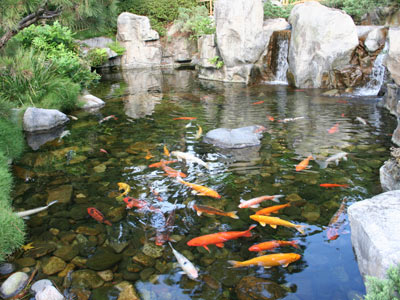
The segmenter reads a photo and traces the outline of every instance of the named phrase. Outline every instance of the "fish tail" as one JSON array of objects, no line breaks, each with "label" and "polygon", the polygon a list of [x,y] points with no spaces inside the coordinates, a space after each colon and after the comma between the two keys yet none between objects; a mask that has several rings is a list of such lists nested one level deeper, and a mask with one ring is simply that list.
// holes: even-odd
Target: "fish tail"
[{"label": "fish tail", "polygon": [[296,248],[299,249],[300,247],[298,245],[298,241],[297,240],[293,240],[292,242],[291,240],[291,245]]},{"label": "fish tail", "polygon": [[251,237],[252,235],[252,233],[250,231],[258,225],[256,225],[254,224],[250,226],[249,229],[244,232],[243,236],[246,237]]},{"label": "fish tail", "polygon": [[284,195],[274,195],[274,199],[273,197],[272,201],[279,203],[279,200],[278,199],[286,196]]},{"label": "fish tail", "polygon": [[228,215],[230,217],[234,219],[239,219],[239,217],[237,215],[237,211],[231,211],[233,212],[229,212]]},{"label": "fish tail", "polygon": [[315,160],[320,167],[322,169],[323,169],[327,168],[328,164],[329,163],[325,161]]},{"label": "fish tail", "polygon": [[231,268],[237,268],[242,266],[242,264],[241,266],[242,262],[231,260],[226,261],[232,265]]},{"label": "fish tail", "polygon": [[297,225],[295,226],[296,230],[297,230],[302,234],[304,235],[305,234],[304,229],[305,227],[302,225]]},{"label": "fish tail", "polygon": [[110,221],[106,220],[104,220],[103,223],[109,226],[112,226],[112,223]]},{"label": "fish tail", "polygon": [[47,204],[47,207],[49,207],[54,204],[58,202],[58,200],[55,200]]}]

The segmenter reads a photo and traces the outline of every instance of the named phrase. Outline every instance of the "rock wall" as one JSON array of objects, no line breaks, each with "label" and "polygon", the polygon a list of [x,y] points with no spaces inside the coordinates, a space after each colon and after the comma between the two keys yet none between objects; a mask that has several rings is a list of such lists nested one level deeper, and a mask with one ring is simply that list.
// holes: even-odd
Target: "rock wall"
[{"label": "rock wall", "polygon": [[393,28],[393,27],[389,29],[388,35],[389,49],[387,58],[385,63],[391,75],[391,76],[397,85],[400,85],[400,28],[398,27]]}]

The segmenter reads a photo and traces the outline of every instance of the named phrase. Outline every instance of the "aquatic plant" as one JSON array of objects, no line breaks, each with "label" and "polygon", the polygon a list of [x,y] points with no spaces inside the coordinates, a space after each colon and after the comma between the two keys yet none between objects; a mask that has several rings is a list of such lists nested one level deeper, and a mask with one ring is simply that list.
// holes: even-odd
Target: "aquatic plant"
[{"label": "aquatic plant", "polygon": [[366,285],[368,291],[364,298],[366,300],[396,300],[400,299],[400,264],[397,266],[393,266],[389,268],[386,275],[387,279],[381,279],[374,277],[368,275]]}]

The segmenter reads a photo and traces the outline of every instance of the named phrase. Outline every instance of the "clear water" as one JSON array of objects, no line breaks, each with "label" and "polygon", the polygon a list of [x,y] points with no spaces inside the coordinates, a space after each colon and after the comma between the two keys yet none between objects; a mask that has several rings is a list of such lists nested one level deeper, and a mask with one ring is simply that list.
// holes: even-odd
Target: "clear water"
[{"label": "clear water", "polygon": [[[351,245],[348,223],[343,224],[337,240],[327,240],[326,227],[343,199],[347,198],[349,204],[380,193],[379,168],[388,157],[391,135],[396,121],[384,110],[377,107],[377,98],[323,98],[318,91],[297,92],[286,86],[255,85],[251,87],[196,80],[194,71],[167,71],[153,70],[111,75],[90,92],[106,101],[106,106],[97,112],[78,111],[70,113],[80,119],[65,127],[72,132],[60,142],[56,140],[49,142],[36,151],[29,151],[15,166],[15,176],[20,179],[16,182],[14,203],[17,208],[28,209],[45,205],[49,194],[62,186],[70,186],[74,189],[69,203],[53,205],[47,212],[35,216],[27,221],[29,240],[60,244],[60,238],[82,226],[100,229],[102,233],[96,238],[91,238],[93,251],[106,240],[127,244],[122,261],[113,268],[116,283],[124,278],[133,283],[143,299],[242,299],[242,293],[252,295],[260,281],[273,281],[278,291],[272,299],[353,299],[366,292]],[[307,227],[305,236],[290,228],[282,227],[275,228],[258,226],[253,230],[254,236],[226,242],[224,249],[210,245],[210,251],[185,245],[189,239],[202,235],[221,231],[244,230],[254,223],[249,217],[254,209],[240,209],[238,220],[220,216],[198,215],[186,205],[192,202],[216,207],[225,211],[236,210],[241,199],[284,193],[281,204],[291,200],[292,206],[281,211],[276,216]],[[159,214],[133,209],[127,213],[123,202],[118,197],[118,182],[128,183],[132,188],[129,195],[149,202],[168,215],[177,200],[175,227],[172,234],[177,241],[173,247],[188,257],[200,270],[200,280],[193,281],[182,275],[167,244],[163,246],[162,255],[149,266],[139,266],[136,275],[126,271],[132,256],[140,254],[145,243],[155,243],[151,239],[163,224]],[[247,251],[251,245],[272,239],[299,240],[300,249],[285,247],[276,252],[295,252],[302,255],[301,259],[285,268],[275,267],[268,269],[257,267],[232,269],[226,260],[245,260],[255,257],[256,253]],[[194,138],[199,124],[205,132],[218,127],[235,128],[255,124],[267,127],[260,146],[232,151],[214,147]],[[166,158],[162,152],[164,144],[170,149],[190,152],[210,163],[210,171],[198,165],[188,165],[180,161],[170,166],[187,174],[186,181],[204,185],[217,190],[222,199],[194,196],[188,188],[165,176],[162,170],[146,166]],[[322,169],[316,162],[341,151],[349,152],[348,159]],[[114,223],[111,227],[100,224],[86,214],[86,209],[93,205]],[[316,156],[316,161],[311,160],[308,169],[296,173],[295,166],[309,154]],[[349,188],[324,189],[319,183],[334,183],[349,184]],[[99,124],[99,119],[114,114],[118,119]],[[270,292],[262,288],[253,299],[261,299]],[[150,278],[143,279],[140,274],[145,269],[152,269]],[[365,127],[355,120],[358,115],[371,124]],[[286,123],[275,121],[295,117],[305,118]],[[150,190],[157,190],[164,201],[160,203]],[[328,130],[337,122],[339,131],[329,134]],[[58,228],[61,232],[56,236],[49,233],[50,228]],[[191,121],[172,119],[178,117],[197,117]],[[254,285],[243,284],[243,278],[250,278]],[[66,154],[73,149],[72,159],[67,161]],[[51,276],[62,287],[63,279]],[[146,160],[149,153],[155,157]],[[262,100],[263,104],[251,104]]]}]

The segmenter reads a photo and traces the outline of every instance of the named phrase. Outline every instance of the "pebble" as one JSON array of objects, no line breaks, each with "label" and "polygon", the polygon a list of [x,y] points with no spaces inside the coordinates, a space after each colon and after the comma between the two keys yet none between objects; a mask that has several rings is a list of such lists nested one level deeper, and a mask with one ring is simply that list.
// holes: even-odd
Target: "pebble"
[{"label": "pebble", "polygon": [[0,290],[0,296],[3,298],[10,298],[17,294],[23,289],[24,289],[28,281],[29,277],[26,273],[22,272],[17,272],[8,277],[7,280],[1,285]]},{"label": "pebble", "polygon": [[51,275],[59,272],[63,270],[66,266],[66,262],[60,258],[55,256],[52,256],[47,262],[43,264],[42,271],[47,275]]},{"label": "pebble", "polygon": [[16,268],[14,264],[8,263],[4,263],[0,265],[0,275],[7,275],[15,271]]},{"label": "pebble", "polygon": [[63,300],[65,299],[63,295],[53,286],[46,286],[45,288],[37,293],[35,297],[35,300]]},{"label": "pebble", "polygon": [[31,289],[30,287],[32,293],[35,294],[38,292],[39,292],[45,288],[47,286],[53,286],[52,282],[50,280],[46,279],[41,279],[43,280],[36,281],[33,285],[32,283]]}]

